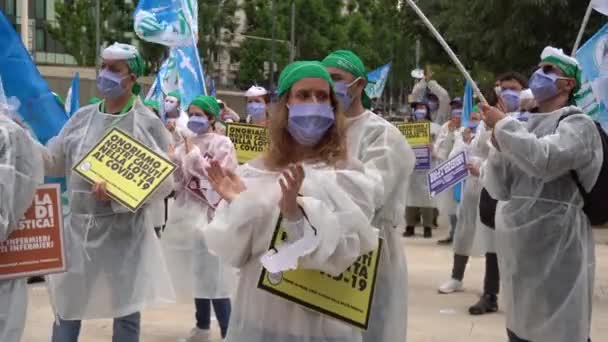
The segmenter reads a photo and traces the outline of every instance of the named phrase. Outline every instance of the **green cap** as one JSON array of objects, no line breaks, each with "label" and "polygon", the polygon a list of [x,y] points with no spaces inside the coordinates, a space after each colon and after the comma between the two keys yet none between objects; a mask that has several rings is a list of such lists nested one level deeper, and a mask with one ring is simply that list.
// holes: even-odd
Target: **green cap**
[{"label": "green cap", "polygon": [[158,112],[159,110],[159,105],[157,101],[155,100],[144,100],[144,105],[150,107],[154,109]]},{"label": "green cap", "polygon": [[[354,52],[347,50],[338,50],[328,55],[322,62],[325,67],[335,67],[349,73],[358,78],[364,78],[367,82],[367,75],[365,66],[361,59]],[[363,89],[361,94],[363,106],[368,109],[371,108],[371,100],[365,91],[365,89]]]},{"label": "green cap", "polygon": [[169,96],[174,97],[179,101],[177,102],[181,102],[181,94],[177,91],[175,90],[170,92],[166,95]]},{"label": "green cap", "polygon": [[326,68],[318,61],[298,61],[290,64],[284,68],[280,75],[278,85],[278,95],[281,96],[287,92],[295,83],[305,78],[319,78],[328,82],[331,87],[333,87],[333,82]]},{"label": "green cap", "polygon": [[198,107],[207,113],[213,115],[217,119],[220,113],[220,108],[215,97],[211,96],[207,96],[199,95],[194,98],[190,104]]}]

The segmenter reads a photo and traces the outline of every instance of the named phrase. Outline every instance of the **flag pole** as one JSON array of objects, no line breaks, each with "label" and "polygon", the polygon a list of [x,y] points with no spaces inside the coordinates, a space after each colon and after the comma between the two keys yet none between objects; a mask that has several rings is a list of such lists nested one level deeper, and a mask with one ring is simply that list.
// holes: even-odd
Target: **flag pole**
[{"label": "flag pole", "polygon": [[571,56],[574,58],[579,47],[586,28],[592,12],[593,10],[592,1],[590,0],[584,17],[575,42],[573,48],[571,52]]},{"label": "flag pole", "polygon": [[417,14],[423,22],[435,37],[444,49],[460,71],[463,75],[471,84],[475,93],[476,93],[481,101],[487,103],[487,101],[481,92],[478,86],[464,66],[450,47],[445,40],[433,25],[430,21],[420,9],[414,2],[413,0],[406,0],[409,5]]}]

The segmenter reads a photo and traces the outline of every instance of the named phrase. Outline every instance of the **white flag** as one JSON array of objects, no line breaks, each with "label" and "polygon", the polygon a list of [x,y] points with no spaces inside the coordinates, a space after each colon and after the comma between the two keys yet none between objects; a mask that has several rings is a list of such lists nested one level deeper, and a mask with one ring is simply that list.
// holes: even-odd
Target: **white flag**
[{"label": "white flag", "polygon": [[594,9],[599,12],[605,15],[608,15],[608,0],[591,0],[591,4]]}]

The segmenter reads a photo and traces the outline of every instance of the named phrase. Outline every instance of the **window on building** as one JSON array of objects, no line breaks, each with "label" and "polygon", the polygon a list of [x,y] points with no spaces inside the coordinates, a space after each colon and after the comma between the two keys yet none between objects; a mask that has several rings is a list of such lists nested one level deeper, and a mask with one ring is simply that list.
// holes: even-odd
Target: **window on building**
[{"label": "window on building", "polygon": [[45,19],[46,9],[46,0],[35,0],[34,11],[35,12],[34,14],[36,19]]},{"label": "window on building", "polygon": [[45,51],[46,46],[45,45],[45,32],[43,29],[37,28],[35,34],[35,51]]},{"label": "window on building", "polygon": [[16,16],[16,0],[0,0],[0,10],[1,10],[8,16]]}]

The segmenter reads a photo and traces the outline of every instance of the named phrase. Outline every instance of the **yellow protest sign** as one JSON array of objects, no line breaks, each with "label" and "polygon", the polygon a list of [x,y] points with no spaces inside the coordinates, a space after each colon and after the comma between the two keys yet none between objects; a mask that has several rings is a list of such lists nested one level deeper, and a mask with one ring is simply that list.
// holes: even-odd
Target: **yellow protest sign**
[{"label": "yellow protest sign", "polygon": [[226,134],[232,141],[236,150],[237,158],[240,165],[258,157],[266,151],[268,143],[267,134],[267,129],[264,127],[254,125],[230,123],[227,125]]},{"label": "yellow protest sign", "polygon": [[[316,312],[329,316],[364,330],[368,327],[376,279],[382,240],[380,240],[378,249],[361,256],[343,273],[335,277],[317,270],[295,270],[278,273],[271,273],[263,269],[258,283],[258,288],[305,307]],[[285,231],[281,226],[279,220],[269,249],[277,248],[287,237]]]},{"label": "yellow protest sign", "polygon": [[136,211],[166,178],[170,176],[175,169],[175,165],[167,159],[134,139],[119,129],[113,128],[85,155],[83,159],[74,166],[73,170],[85,179],[93,184],[101,182],[106,182],[109,196],[132,211]]},{"label": "yellow protest sign", "polygon": [[430,122],[416,122],[414,123],[400,123],[396,124],[396,126],[406,138],[409,144],[413,146],[422,145],[428,145],[431,143],[431,139]]}]

